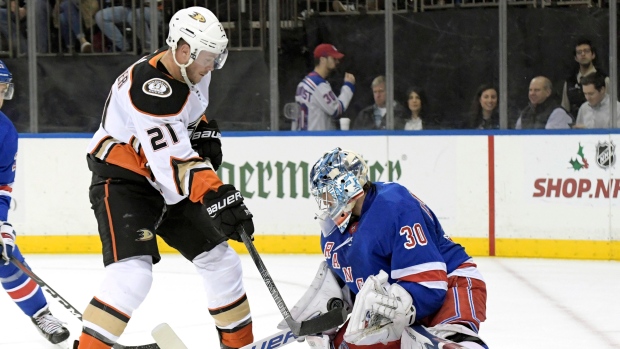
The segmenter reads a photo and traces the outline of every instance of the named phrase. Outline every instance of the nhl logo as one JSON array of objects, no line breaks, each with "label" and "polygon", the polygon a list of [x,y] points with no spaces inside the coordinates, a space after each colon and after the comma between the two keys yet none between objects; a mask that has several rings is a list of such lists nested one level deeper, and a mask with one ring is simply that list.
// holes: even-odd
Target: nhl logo
[{"label": "nhl logo", "polygon": [[598,142],[596,149],[596,161],[599,167],[606,169],[614,165],[615,161],[615,145],[610,141],[603,142]]}]

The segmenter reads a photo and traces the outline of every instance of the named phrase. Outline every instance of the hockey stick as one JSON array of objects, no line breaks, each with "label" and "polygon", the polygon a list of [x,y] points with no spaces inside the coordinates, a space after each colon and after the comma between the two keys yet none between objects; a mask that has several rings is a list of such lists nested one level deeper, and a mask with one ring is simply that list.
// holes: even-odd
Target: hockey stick
[{"label": "hockey stick", "polygon": [[[23,272],[32,279],[45,291],[55,299],[69,311],[81,321],[83,322],[82,313],[73,306],[32,271],[17,259],[15,257],[11,257],[10,261]],[[159,346],[155,343],[143,345],[133,346],[125,346],[117,343],[112,347],[115,349],[159,349]]]},{"label": "hockey stick", "polygon": [[288,344],[295,342],[297,338],[290,329],[286,329],[281,331],[264,338],[251,344],[245,346],[240,349],[260,349],[267,348],[272,349],[279,348]]},{"label": "hockey stick", "polygon": [[344,308],[336,308],[318,316],[304,321],[295,321],[292,316],[269,273],[266,268],[252,241],[245,231],[243,227],[239,225],[238,232],[257,267],[262,278],[270,292],[284,319],[294,335],[299,337],[319,333],[337,327],[346,321],[348,315]]},{"label": "hockey stick", "polygon": [[[154,328],[151,333],[154,338],[161,349],[187,349],[187,347],[170,326],[166,323],[162,323]],[[273,349],[279,348],[295,341],[296,338],[290,329],[286,329],[243,347],[240,349],[262,349],[266,348]]]},{"label": "hockey stick", "polygon": [[9,260],[22,271],[32,279],[44,290],[54,298],[70,312],[75,316],[82,322],[82,314],[74,307],[67,301],[55,291],[46,283],[36,275],[28,268],[24,265],[17,259],[13,257]]}]

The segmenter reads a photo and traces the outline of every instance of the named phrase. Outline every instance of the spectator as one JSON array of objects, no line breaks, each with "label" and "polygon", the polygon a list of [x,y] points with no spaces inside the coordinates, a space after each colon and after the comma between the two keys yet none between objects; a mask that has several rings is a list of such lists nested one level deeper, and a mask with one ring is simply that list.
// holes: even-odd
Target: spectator
[{"label": "spectator", "polygon": [[[9,39],[9,26],[8,19],[11,18],[11,29],[10,29],[13,48],[17,49],[19,54],[27,53],[26,18],[27,14],[26,1],[22,0],[10,0],[8,8],[0,8],[0,32],[4,38]],[[48,53],[49,13],[49,4],[47,0],[31,0],[35,7],[37,32],[36,45],[38,53]]]},{"label": "spectator", "polygon": [[[134,14],[137,27],[136,33],[142,45],[150,52],[151,41],[150,24],[151,20],[150,9],[150,0],[144,1],[144,8],[131,9],[131,1],[124,0],[121,5],[114,6],[114,0],[106,0],[107,6],[96,13],[95,18],[97,24],[105,36],[113,42],[114,49],[120,51],[131,51],[132,47],[128,43],[126,38],[118,27],[133,26]],[[157,24],[162,16],[158,10]]]},{"label": "spectator", "polygon": [[[386,101],[385,80],[385,76],[378,76],[372,81],[371,86],[373,92],[374,104],[363,109],[352,122],[352,129],[365,130],[373,130],[386,129]],[[393,109],[394,111],[394,130],[402,130],[404,127],[406,115],[406,111],[402,105],[395,101]]]},{"label": "spectator", "polygon": [[[610,128],[611,124],[611,104],[610,97],[607,93],[606,82],[606,76],[600,72],[597,72],[584,76],[581,81],[584,96],[587,101],[583,103],[579,109],[577,119],[574,128],[585,128],[589,129],[596,128]],[[616,127],[620,126],[620,116],[617,111],[620,111],[620,102],[617,102]]]},{"label": "spectator", "polygon": [[498,95],[498,91],[493,85],[483,84],[478,89],[471,106],[469,119],[467,128],[474,129],[499,129]]},{"label": "spectator", "polygon": [[529,104],[520,114],[515,127],[517,129],[568,129],[572,123],[572,117],[551,97],[552,93],[552,84],[550,80],[543,76],[539,76],[532,79],[529,88]]},{"label": "spectator", "polygon": [[[597,71],[595,67],[596,56],[596,52],[594,47],[588,39],[582,39],[576,42],[574,51],[575,55],[575,60],[578,64],[576,72],[572,72],[571,74],[564,83],[563,89],[561,106],[566,110],[570,112],[573,117],[576,116],[580,107],[586,100],[583,94],[581,84],[580,82],[582,78]],[[607,76],[605,81],[607,89],[609,86],[609,78]]]},{"label": "spectator", "polygon": [[81,18],[83,19],[87,28],[92,27],[94,15],[98,6],[97,0],[57,0],[54,11],[55,16],[57,16],[63,42],[69,51],[73,49],[74,41],[77,38],[80,48],[80,52],[85,53],[92,53],[93,49],[92,44],[87,40],[83,30]]},{"label": "spectator", "polygon": [[413,87],[408,90],[407,94],[408,98],[408,107],[411,113],[411,115],[407,120],[404,126],[404,130],[424,130],[423,120],[427,115],[427,101],[426,96],[424,92],[421,88]]},{"label": "spectator", "polygon": [[298,123],[298,130],[307,130],[311,131],[328,130],[336,129],[335,125],[335,121],[341,117],[349,105],[354,93],[355,78],[353,74],[345,73],[343,86],[338,97],[333,92],[330,85],[325,79],[335,71],[337,66],[344,55],[336,49],[333,45],[324,43],[317,46],[314,51],[315,69],[310,73],[298,84],[296,92],[296,102],[300,104],[301,112]]}]

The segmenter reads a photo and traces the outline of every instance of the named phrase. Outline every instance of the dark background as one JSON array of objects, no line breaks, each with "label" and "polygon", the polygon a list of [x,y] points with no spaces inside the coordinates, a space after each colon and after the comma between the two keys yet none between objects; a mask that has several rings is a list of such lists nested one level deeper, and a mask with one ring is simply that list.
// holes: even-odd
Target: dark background
[{"label": "dark background", "polygon": [[[497,85],[499,76],[498,59],[498,8],[481,8],[398,14],[394,14],[394,60],[395,100],[406,105],[406,88],[416,85],[425,90],[432,113],[441,119],[441,128],[460,128],[479,84],[490,82]],[[597,49],[597,66],[608,72],[608,10],[596,8],[508,8],[508,80],[509,126],[513,127],[518,111],[528,104],[527,93],[530,80],[537,75],[545,75],[554,82],[555,92],[559,97],[564,79],[575,72],[574,43],[578,38],[588,37]],[[347,15],[342,16],[316,16],[306,19],[304,28],[282,29],[279,50],[279,89],[281,106],[294,100],[296,85],[313,67],[312,49],[321,42],[333,43],[345,55],[338,72],[328,79],[337,93],[342,84],[345,71],[356,75],[357,89],[346,116],[354,118],[361,109],[373,103],[370,85],[373,78],[385,73],[385,27],[383,15]],[[38,56],[39,90],[39,132],[94,132],[111,85],[118,75],[140,57],[136,56]],[[218,120],[222,130],[268,130],[270,125],[268,48],[263,51],[231,51],[224,69],[214,72],[210,92],[211,101],[207,112],[210,117]],[[15,123],[20,132],[29,132],[28,63],[27,58],[3,59],[15,77],[16,95],[13,100],[5,102],[3,110]],[[290,122],[280,116],[280,130],[290,130]]]}]

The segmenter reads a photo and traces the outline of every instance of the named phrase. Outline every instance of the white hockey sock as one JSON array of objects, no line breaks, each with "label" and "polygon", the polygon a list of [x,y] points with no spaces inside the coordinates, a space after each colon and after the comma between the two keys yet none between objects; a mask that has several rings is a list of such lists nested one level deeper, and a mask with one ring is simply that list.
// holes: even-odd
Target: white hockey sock
[{"label": "white hockey sock", "polygon": [[210,252],[205,252],[199,255],[192,261],[195,266],[197,271],[203,279],[203,284],[207,294],[210,308],[216,308],[227,304],[243,295],[245,292],[243,288],[241,262],[239,257],[233,249],[229,247],[227,243],[223,243],[213,248]]},{"label": "white hockey sock", "polygon": [[131,316],[134,310],[137,309],[144,300],[150,290],[152,283],[152,256],[141,256],[116,262],[107,266],[104,280],[96,297],[105,303],[117,307],[117,309]]}]

